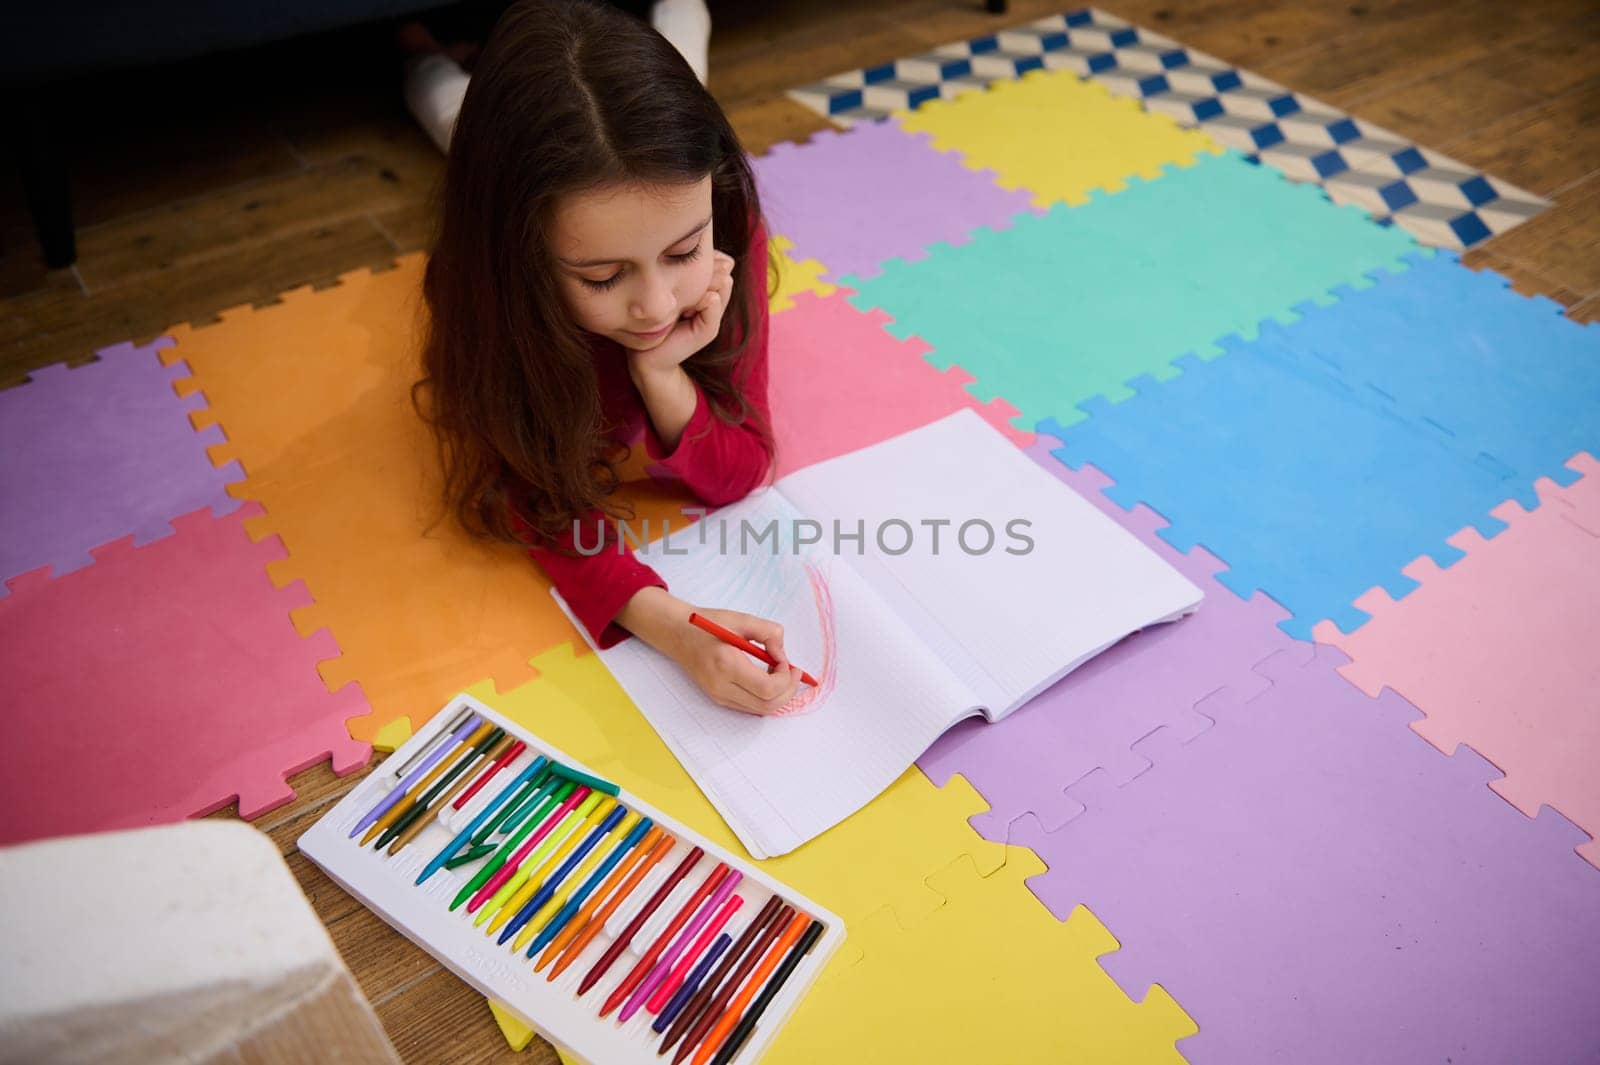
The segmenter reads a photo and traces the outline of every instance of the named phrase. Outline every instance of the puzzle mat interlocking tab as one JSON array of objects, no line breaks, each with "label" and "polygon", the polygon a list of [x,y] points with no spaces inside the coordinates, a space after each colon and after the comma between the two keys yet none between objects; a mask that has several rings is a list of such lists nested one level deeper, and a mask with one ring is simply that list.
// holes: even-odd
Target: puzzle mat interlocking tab
[{"label": "puzzle mat interlocking tab", "polygon": [[778,275],[776,287],[770,292],[769,311],[773,313],[794,308],[796,298],[804,292],[823,298],[836,292],[836,286],[820,280],[827,269],[814,259],[794,257],[794,241],[775,232],[768,241],[772,256],[776,261]]},{"label": "puzzle mat interlocking tab", "polygon": [[1139,100],[1148,110],[1200,129],[1220,143],[1252,154],[1292,179],[1320,183],[1338,203],[1354,203],[1402,227],[1427,244],[1459,250],[1520,224],[1548,206],[1548,201],[1316,100],[1091,7],[1051,17],[871,68],[847,72],[792,91],[790,96],[839,124],[848,126],[934,101],[960,98],[1040,69],[1067,71],[1104,85],[1110,92]]},{"label": "puzzle mat interlocking tab", "polygon": [[1162,729],[1134,747],[1154,765],[1133,783],[1119,788],[1104,772],[1094,772],[1066,788],[1085,811],[1051,834],[1029,815],[1011,824],[1008,842],[1031,847],[1050,869],[1029,885],[1059,917],[1086,905],[1116,931],[1122,946],[1104,965],[1125,989],[1157,978],[1201,1025],[1182,1049],[1194,1065],[1251,1061],[1338,1062],[1574,1062],[1591,1060],[1600,1040],[1600,1013],[1593,1008],[1594,974],[1600,970],[1600,872],[1572,852],[1585,834],[1550,809],[1532,821],[1487,788],[1495,768],[1466,747],[1445,758],[1406,729],[1417,710],[1391,691],[1369,699],[1335,672],[1348,659],[1331,647],[1299,645],[1257,666],[1271,684],[1248,699],[1226,689],[1195,708],[1216,723],[1186,743]]},{"label": "puzzle mat interlocking tab", "polygon": [[1002,396],[1023,411],[1018,426],[1031,431],[1047,415],[1063,426],[1082,416],[1076,405],[1099,394],[1118,401],[1132,394],[1126,382],[1143,373],[1162,379],[1174,376],[1173,361],[1186,352],[1217,354],[1216,339],[1231,334],[1253,337],[1263,319],[1294,320],[1296,305],[1308,300],[1329,301],[1336,285],[1371,284],[1364,274],[1381,266],[1404,269],[1417,245],[1399,230],[1370,225],[1352,208],[1336,208],[1314,187],[1296,185],[1231,153],[1173,168],[1153,182],[1133,178],[1122,193],[1096,195],[1083,207],[1057,206],[1040,217],[1021,216],[1005,231],[978,230],[963,247],[936,246],[919,262],[888,261],[874,280],[842,279],[857,290],[850,302],[861,309],[883,308],[893,320],[889,331],[900,337],[916,336],[933,347],[927,358],[941,369],[956,364],[977,378],[972,390],[982,401]]},{"label": "puzzle mat interlocking tab", "polygon": [[294,797],[285,776],[330,757],[336,774],[365,767],[371,748],[348,737],[344,719],[368,708],[356,684],[330,694],[316,677],[316,662],[339,654],[328,631],[297,635],[287,613],[308,599],[303,586],[274,588],[262,568],[284,554],[276,538],[252,543],[243,526],[261,510],[252,503],[220,519],[202,509],[173,519],[173,535],[136,548],[130,535],[94,551],[94,564],[53,580],[42,569],[10,581],[13,594],[0,602],[0,673],[5,676],[9,708],[0,764],[0,843],[181,820],[220,809],[237,796],[241,817],[251,818]]},{"label": "puzzle mat interlocking tab", "polygon": [[1163,383],[1135,378],[1136,398],[1113,404],[1098,399],[1081,405],[1094,416],[1068,428],[1046,419],[1039,428],[1065,441],[1059,456],[1072,465],[1090,461],[1118,483],[1108,493],[1125,506],[1148,502],[1173,523],[1160,534],[1181,549],[1200,542],[1231,566],[1219,579],[1241,596],[1262,589],[1292,611],[1284,629],[1303,639],[1324,618],[1349,633],[1368,618],[1352,601],[1375,585],[1400,598],[1415,586],[1400,570],[1421,554],[1447,566],[1462,556],[1446,539],[1467,524],[1489,537],[1505,527],[1490,511],[1510,496],[1533,506],[1532,480],[1541,474],[1571,480],[1563,461],[1577,451],[1600,449],[1600,329],[1577,325],[1558,315],[1553,303],[1512,293],[1499,275],[1473,273],[1444,257],[1358,291],[1346,289],[1335,308],[1302,307],[1302,320],[1283,327],[1268,323],[1254,341],[1225,340],[1226,355],[1207,361],[1180,359],[1188,371]]},{"label": "puzzle mat interlocking tab", "polygon": [[1042,435],[1027,451],[1036,462],[1128,530],[1202,589],[1205,597],[1198,612],[1176,624],[1153,626],[1106,650],[999,723],[969,720],[944,733],[917,762],[933,783],[942,785],[958,773],[982,795],[990,809],[971,823],[990,838],[1004,839],[1007,824],[1027,812],[1036,816],[1047,829],[1055,829],[1082,811],[1063,789],[1092,770],[1101,770],[1121,785],[1150,767],[1132,748],[1157,727],[1189,738],[1212,724],[1192,707],[1226,685],[1251,695],[1267,686],[1251,667],[1295,642],[1276,626],[1286,615],[1282,608],[1260,592],[1245,600],[1225,590],[1213,577],[1224,566],[1200,547],[1183,555],[1156,535],[1166,522],[1146,506],[1124,511],[1102,493],[1110,480],[1090,466],[1074,471],[1050,455],[1057,442]]},{"label": "puzzle mat interlocking tab", "polygon": [[[914,768],[865,809],[796,852],[762,863],[765,871],[836,911],[849,926],[849,938],[766,1058],[772,1062],[947,1060],[1047,1062],[1066,1060],[1180,1062],[1173,1043],[1195,1029],[1178,1005],[1157,988],[1135,1003],[1118,989],[1094,960],[1117,945],[1092,914],[1082,910],[1063,925],[1026,892],[1023,878],[1044,868],[1026,852],[983,841],[963,821],[985,807],[969,786],[934,787]],[[503,694],[485,683],[473,693],[604,775],[719,843],[736,848],[731,832],[595,655],[575,655],[569,646],[535,658],[536,680]]]},{"label": "puzzle mat interlocking tab", "polygon": [[1506,773],[1489,786],[1531,817],[1548,803],[1594,837],[1578,851],[1600,867],[1600,659],[1600,463],[1586,453],[1570,464],[1583,477],[1567,488],[1543,478],[1537,483],[1538,507],[1528,512],[1510,500],[1493,512],[1510,527],[1489,541],[1467,528],[1449,541],[1466,555],[1444,572],[1424,556],[1404,570],[1421,585],[1398,602],[1378,588],[1355,602],[1374,619],[1351,636],[1324,622],[1314,630],[1317,640],[1335,644],[1354,659],[1340,672],[1370,695],[1386,685],[1408,698],[1427,715],[1411,727],[1446,754],[1466,742]]},{"label": "puzzle mat interlocking tab", "polygon": [[751,160],[761,192],[763,210],[774,231],[792,240],[799,252],[824,264],[831,279],[846,274],[871,277],[880,261],[890,257],[913,259],[936,240],[959,244],[975,226],[1003,227],[1013,215],[1029,210],[1029,194],[1023,190],[1006,191],[996,186],[993,175],[967,169],[956,156],[931,149],[926,136],[909,134],[894,122],[861,125],[843,133],[827,130],[816,133],[807,144],[779,143],[767,155]]},{"label": "puzzle mat interlocking tab", "polygon": [[973,409],[1020,447],[1033,439],[1010,426],[1017,410],[1001,400],[981,405],[965,387],[972,379],[958,368],[937,372],[922,359],[927,347],[914,340],[897,340],[883,330],[883,312],[862,313],[851,306],[841,293],[821,299],[808,293],[797,296],[794,308],[771,318],[769,353],[769,389],[777,451],[777,477],[933,422],[965,406]]},{"label": "puzzle mat interlocking tab", "polygon": [[171,343],[163,339],[142,347],[126,343],[100,350],[97,361],[77,368],[55,365],[33,371],[29,383],[0,393],[0,582],[46,565],[57,578],[92,563],[91,550],[131,533],[138,545],[172,534],[171,519],[208,505],[219,518],[240,505],[224,491],[224,484],[244,476],[237,466],[215,467],[206,458],[205,445],[222,441],[220,433],[197,435],[190,427],[187,413],[199,399],[179,400],[170,382],[186,372],[181,365],[163,366],[156,352]]},{"label": "puzzle mat interlocking tab", "polygon": [[[546,579],[519,549],[474,543],[442,510],[436,449],[410,403],[409,388],[416,376],[414,314],[423,258],[411,255],[387,272],[354,272],[327,290],[296,289],[271,307],[225,311],[220,325],[175,328],[167,357],[186,360],[194,373],[180,387],[204,391],[208,406],[194,415],[197,428],[219,423],[229,439],[210,450],[217,463],[241,462],[247,479],[229,491],[262,504],[266,513],[247,524],[252,535],[277,534],[290,554],[267,567],[274,583],[303,580],[314,601],[292,612],[298,630],[330,629],[343,654],[318,666],[330,690],[359,679],[371,703],[371,713],[350,722],[352,736],[390,748],[409,735],[408,714],[441,705],[459,688],[485,676],[509,686],[531,677],[528,659],[538,651],[576,638],[575,631],[549,595]],[[640,505],[640,517],[678,516],[679,501],[650,496]]]}]

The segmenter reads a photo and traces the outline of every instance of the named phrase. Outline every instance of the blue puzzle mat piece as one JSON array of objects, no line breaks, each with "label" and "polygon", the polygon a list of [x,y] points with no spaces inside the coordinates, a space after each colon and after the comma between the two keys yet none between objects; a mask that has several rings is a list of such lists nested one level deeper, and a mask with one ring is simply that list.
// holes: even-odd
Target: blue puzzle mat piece
[{"label": "blue puzzle mat piece", "polygon": [[902,338],[916,334],[933,347],[927,358],[942,369],[957,364],[976,378],[970,390],[981,400],[1003,397],[1022,412],[1015,424],[1029,430],[1046,415],[1068,425],[1082,417],[1076,407],[1094,395],[1120,401],[1131,395],[1125,382],[1144,373],[1163,380],[1176,373],[1171,361],[1187,352],[1216,355],[1215,340],[1231,334],[1254,336],[1262,319],[1295,320],[1295,306],[1309,300],[1329,301],[1334,287],[1371,284],[1366,275],[1384,265],[1403,272],[1418,246],[1400,229],[1374,225],[1358,209],[1336,207],[1314,186],[1298,185],[1231,152],[1172,168],[1154,182],[1131,179],[1123,192],[1096,195],[1083,207],[1058,206],[1041,216],[1021,216],[1007,231],[978,230],[966,245],[936,245],[918,262],[889,261],[874,279],[841,278],[856,291],[849,301],[859,309],[882,308],[895,320],[889,330]]},{"label": "blue puzzle mat piece", "polygon": [[1539,506],[1534,483],[1540,475],[1568,484],[1578,476],[1564,463],[1580,450],[1600,455],[1600,325],[1581,326],[1568,320],[1554,301],[1517,296],[1499,274],[1465,269],[1453,254],[1442,253],[1360,291],[1345,291],[1343,302],[1327,307],[1305,307],[1300,323],[1273,331],[1272,344],[1258,346],[1264,354],[1292,355],[1324,365],[1364,398],[1434,428],[1449,446],[1514,478],[1507,491],[1529,510]]},{"label": "blue puzzle mat piece", "polygon": [[1272,330],[1208,363],[1190,355],[1179,361],[1185,371],[1170,382],[1136,381],[1137,397],[1116,405],[1097,399],[1083,407],[1093,417],[1070,428],[1048,419],[1038,428],[1065,441],[1053,454],[1074,467],[1090,461],[1115,481],[1107,494],[1125,508],[1143,501],[1172,522],[1159,533],[1182,551],[1200,543],[1231,567],[1217,578],[1241,597],[1261,589],[1293,614],[1279,625],[1292,636],[1308,640],[1314,623],[1327,617],[1349,632],[1369,617],[1350,604],[1375,584],[1398,598],[1416,586],[1400,570],[1423,553],[1445,566],[1462,556],[1445,539],[1469,524],[1488,537],[1505,527],[1488,512],[1512,493],[1513,484],[1500,469],[1464,457],[1433,428],[1400,417],[1353,391],[1328,370],[1280,349],[1285,330]]}]

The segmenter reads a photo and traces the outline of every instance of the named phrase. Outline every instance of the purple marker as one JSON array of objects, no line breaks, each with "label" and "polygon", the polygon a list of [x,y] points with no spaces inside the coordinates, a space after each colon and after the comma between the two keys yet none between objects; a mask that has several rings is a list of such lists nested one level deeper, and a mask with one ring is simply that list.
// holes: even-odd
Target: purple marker
[{"label": "purple marker", "polygon": [[446,754],[457,747],[482,723],[474,712],[448,738],[445,742],[440,744],[415,768],[379,803],[361,818],[348,835],[353,838],[372,825],[400,800],[413,784],[444,758]]},{"label": "purple marker", "polygon": [[675,940],[648,975],[633,992],[618,1015],[619,1023],[627,1021],[649,997],[669,972],[683,951],[726,900],[742,879],[742,872],[730,869],[730,872]]},{"label": "purple marker", "polygon": [[716,961],[732,942],[732,936],[725,932],[720,934],[704,957],[696,966],[652,1024],[652,1030],[658,1034],[665,1032],[696,992]]}]

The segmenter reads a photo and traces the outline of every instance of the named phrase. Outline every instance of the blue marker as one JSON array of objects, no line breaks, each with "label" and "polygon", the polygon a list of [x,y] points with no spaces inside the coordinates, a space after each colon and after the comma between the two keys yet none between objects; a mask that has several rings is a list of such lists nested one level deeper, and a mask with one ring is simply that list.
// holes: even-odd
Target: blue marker
[{"label": "blue marker", "polygon": [[559,934],[561,930],[581,908],[586,899],[605,879],[625,855],[635,847],[653,827],[652,818],[644,817],[629,834],[606,858],[577,892],[530,944],[526,956],[531,958]]},{"label": "blue marker", "polygon": [[666,1030],[697,990],[711,967],[732,941],[731,936],[725,932],[720,934],[706,954],[696,966],[652,1024],[652,1030],[659,1034]]},{"label": "blue marker", "polygon": [[502,930],[496,943],[503,944],[531,920],[536,913],[548,902],[564,879],[623,818],[628,811],[618,803],[601,824],[592,830],[589,835],[555,872],[545,880],[533,897],[521,908]]},{"label": "blue marker", "polygon": [[540,755],[499,793],[462,831],[433,858],[414,881],[419,886],[441,868],[457,851],[463,843],[493,815],[497,808],[507,801],[514,793],[541,771],[548,762],[546,756]]}]

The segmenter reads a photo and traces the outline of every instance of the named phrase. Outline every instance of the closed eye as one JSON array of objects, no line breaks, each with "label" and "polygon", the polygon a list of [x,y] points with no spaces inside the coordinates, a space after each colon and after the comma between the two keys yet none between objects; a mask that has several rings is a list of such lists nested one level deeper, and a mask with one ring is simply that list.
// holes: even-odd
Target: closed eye
[{"label": "closed eye", "polygon": [[[607,279],[597,280],[580,277],[579,280],[587,287],[595,291],[606,291],[613,287],[620,279],[624,271],[620,270]],[[670,254],[666,258],[676,263],[687,263],[698,259],[702,252],[702,246],[698,244],[686,253]]]}]

